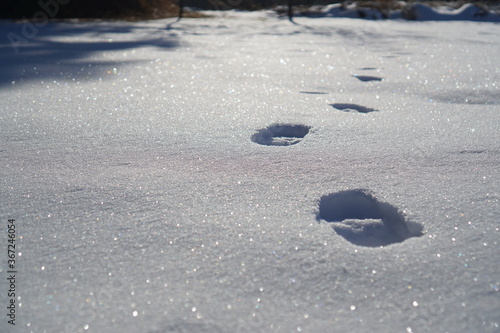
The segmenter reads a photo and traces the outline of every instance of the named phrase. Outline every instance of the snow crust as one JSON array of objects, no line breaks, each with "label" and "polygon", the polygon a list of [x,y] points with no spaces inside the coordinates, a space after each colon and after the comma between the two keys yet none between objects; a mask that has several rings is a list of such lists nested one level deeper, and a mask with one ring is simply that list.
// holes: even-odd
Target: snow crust
[{"label": "snow crust", "polygon": [[[142,22],[49,23],[28,33],[24,22],[0,24],[0,131],[1,219],[16,218],[18,254],[18,307],[16,328],[0,320],[0,332],[498,332],[500,323],[499,178],[499,140],[500,28],[496,23],[371,21],[342,18],[297,18],[295,25],[270,13],[223,12],[209,18]],[[6,304],[6,255],[0,268],[0,300]],[[263,144],[253,135],[266,132],[265,140],[298,140],[290,145]],[[7,36],[10,32],[26,40],[13,45]],[[280,125],[294,133],[279,136]],[[1,232],[0,241],[7,245],[7,232]]]}]

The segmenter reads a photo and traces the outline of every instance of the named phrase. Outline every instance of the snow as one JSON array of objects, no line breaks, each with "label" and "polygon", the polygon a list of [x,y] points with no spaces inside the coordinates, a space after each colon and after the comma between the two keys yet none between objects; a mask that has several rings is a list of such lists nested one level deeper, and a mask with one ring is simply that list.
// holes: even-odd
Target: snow
[{"label": "snow", "polygon": [[384,18],[382,14],[379,10],[372,8],[352,6],[345,7],[341,4],[331,4],[324,7],[320,10],[321,14],[327,17],[357,18],[374,19],[382,19]]},{"label": "snow", "polygon": [[441,21],[454,20],[471,21],[500,22],[500,16],[486,10],[475,5],[468,3],[457,9],[452,9],[448,7],[434,8],[418,2],[411,5],[409,9],[408,18],[420,21],[430,21],[428,20]]},{"label": "snow", "polygon": [[317,10],[313,7],[314,16],[345,18],[360,18],[374,20],[387,19],[405,19],[419,21],[469,21],[492,22],[500,22],[500,15],[495,11],[469,3],[463,4],[460,8],[454,9],[448,6],[434,7],[419,2],[409,3],[403,1],[398,4],[403,8],[399,10],[387,10],[383,12],[374,8],[358,6],[356,3],[346,6],[342,4],[331,4]]},{"label": "snow", "polygon": [[[296,18],[295,25],[269,12],[220,12],[209,18],[185,19],[165,29],[172,21],[51,23],[28,30],[25,22],[0,24],[0,108],[1,218],[17,220],[17,326],[8,325],[5,314],[0,323],[1,332],[498,332],[500,323],[499,212],[499,139],[500,26],[485,22],[444,22],[374,21],[343,18]],[[7,259],[4,253],[0,283],[1,303],[7,306]],[[26,40],[12,46],[7,36],[10,32]],[[7,245],[7,231],[0,238]]]}]

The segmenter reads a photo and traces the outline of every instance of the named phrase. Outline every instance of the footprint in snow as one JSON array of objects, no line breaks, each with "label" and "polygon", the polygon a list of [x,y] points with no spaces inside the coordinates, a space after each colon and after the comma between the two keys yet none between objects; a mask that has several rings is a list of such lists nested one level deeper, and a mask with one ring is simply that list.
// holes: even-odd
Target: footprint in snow
[{"label": "footprint in snow", "polygon": [[319,95],[328,94],[327,92],[323,92],[311,91],[300,91],[300,93],[304,94],[308,94]]},{"label": "footprint in snow", "polygon": [[259,130],[251,136],[251,140],[256,143],[263,145],[274,146],[286,146],[293,145],[298,143],[309,133],[310,127],[308,126],[296,124],[274,124],[266,128]]},{"label": "footprint in snow", "polygon": [[363,82],[378,81],[382,81],[383,79],[384,78],[374,76],[356,75],[351,75],[354,77]]},{"label": "footprint in snow", "polygon": [[413,237],[418,237],[423,235],[423,229],[421,225],[411,221],[407,221],[402,213],[394,206],[388,203],[380,201],[369,191],[365,189],[356,189],[350,190],[342,191],[322,196],[319,203],[319,207],[318,220],[324,220],[332,223],[335,232],[350,242],[356,245],[371,247],[379,247],[402,242],[407,239]]},{"label": "footprint in snow", "polygon": [[367,113],[377,111],[379,110],[355,104],[347,103],[333,103],[335,104],[330,104],[333,108],[346,112],[352,112]]}]

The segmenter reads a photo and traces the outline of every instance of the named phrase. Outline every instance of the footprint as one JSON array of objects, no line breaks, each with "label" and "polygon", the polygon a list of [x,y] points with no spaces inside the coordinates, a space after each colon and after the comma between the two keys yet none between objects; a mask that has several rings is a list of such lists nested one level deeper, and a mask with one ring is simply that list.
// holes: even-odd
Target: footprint
[{"label": "footprint", "polygon": [[374,76],[356,75],[351,75],[354,77],[363,82],[378,81],[382,81],[383,79],[384,78]]},{"label": "footprint", "polygon": [[266,128],[259,130],[251,136],[251,140],[256,143],[263,145],[274,146],[286,146],[293,145],[298,143],[308,134],[311,127],[303,125],[295,124],[274,124]]},{"label": "footprint", "polygon": [[481,154],[486,152],[486,150],[466,150],[468,149],[464,150],[458,151],[458,154]]},{"label": "footprint", "polygon": [[359,68],[359,70],[364,70],[368,71],[373,70],[378,70],[378,68],[374,67],[361,67],[363,68]]},{"label": "footprint", "polygon": [[319,94],[317,95],[324,94],[328,94],[327,92],[323,92],[307,91],[300,91],[300,93],[307,94]]},{"label": "footprint", "polygon": [[378,111],[378,110],[355,104],[345,103],[335,103],[333,104],[329,104],[333,107],[338,110],[340,110],[346,112],[350,112],[355,111],[361,113],[367,113],[371,112]]},{"label": "footprint", "polygon": [[423,227],[419,224],[406,220],[403,214],[394,206],[388,203],[380,201],[369,191],[365,189],[355,189],[351,190],[342,191],[322,196],[319,203],[319,207],[318,220],[324,220],[328,222],[333,222],[333,229],[341,236],[350,242],[356,245],[371,247],[379,247],[402,242],[407,239],[413,237],[418,237],[423,235]]}]

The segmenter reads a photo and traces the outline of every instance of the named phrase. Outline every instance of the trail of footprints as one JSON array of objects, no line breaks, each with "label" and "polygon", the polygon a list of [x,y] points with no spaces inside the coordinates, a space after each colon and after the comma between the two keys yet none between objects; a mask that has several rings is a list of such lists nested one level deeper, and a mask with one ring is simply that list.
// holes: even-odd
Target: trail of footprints
[{"label": "trail of footprints", "polygon": [[[319,201],[319,209],[317,215],[317,220],[332,223],[332,227],[336,233],[355,245],[370,247],[381,247],[402,242],[411,237],[419,237],[423,235],[423,227],[419,224],[408,220],[398,208],[386,202],[378,200],[372,191],[365,189],[353,189],[328,194],[321,197]],[[260,145],[275,146],[289,146],[297,144],[310,132],[311,127],[300,124],[273,124],[265,128],[257,130],[251,137],[251,141]],[[335,109],[346,112],[368,113],[379,110],[352,103],[335,103],[330,105]],[[382,77],[359,75],[351,75],[362,82],[383,81]],[[300,91],[305,94],[328,94],[324,92]],[[374,70],[377,68],[365,67],[360,70]]]}]

